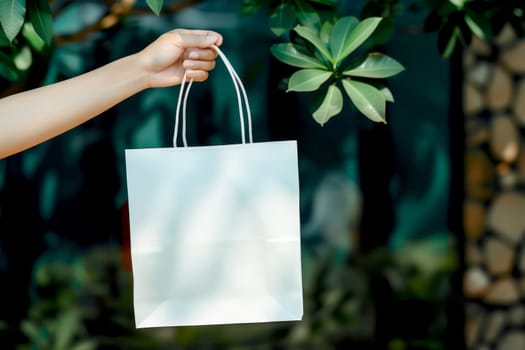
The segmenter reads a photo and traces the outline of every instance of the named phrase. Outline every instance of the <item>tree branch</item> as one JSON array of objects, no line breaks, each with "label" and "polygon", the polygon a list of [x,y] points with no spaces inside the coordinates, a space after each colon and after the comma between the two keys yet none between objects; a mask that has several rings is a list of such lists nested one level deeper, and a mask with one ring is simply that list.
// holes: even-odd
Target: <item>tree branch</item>
[{"label": "tree branch", "polygon": [[[100,20],[83,28],[77,32],[69,35],[57,36],[54,39],[55,44],[59,46],[81,41],[83,40],[93,33],[106,30],[114,26],[120,22],[124,16],[137,15],[152,14],[152,11],[148,8],[135,8],[135,0],[121,0],[117,1],[111,0],[105,0],[109,10],[102,16]],[[203,0],[187,0],[175,3],[174,3],[162,9],[162,14],[169,14],[177,12],[201,2]],[[61,7],[55,10],[55,15],[58,14],[68,6],[73,4],[75,2],[70,0],[65,2]]]}]

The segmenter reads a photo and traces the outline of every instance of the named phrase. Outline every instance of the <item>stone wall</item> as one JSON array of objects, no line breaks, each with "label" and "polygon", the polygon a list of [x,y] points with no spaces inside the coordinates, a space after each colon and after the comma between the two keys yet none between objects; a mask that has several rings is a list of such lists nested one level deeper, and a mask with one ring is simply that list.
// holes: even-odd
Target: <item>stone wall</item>
[{"label": "stone wall", "polygon": [[465,310],[465,338],[468,349],[485,349],[504,350],[525,349],[525,40],[517,39],[510,28],[506,28],[490,44],[475,38],[464,54],[463,108],[465,116],[466,145],[465,154],[465,192],[463,224],[465,235],[465,268],[463,286],[466,299]]}]

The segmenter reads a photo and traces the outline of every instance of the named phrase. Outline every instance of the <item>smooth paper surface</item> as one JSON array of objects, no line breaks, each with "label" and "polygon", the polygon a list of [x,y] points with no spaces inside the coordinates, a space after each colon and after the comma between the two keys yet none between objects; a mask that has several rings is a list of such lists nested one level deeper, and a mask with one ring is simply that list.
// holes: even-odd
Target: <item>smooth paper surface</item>
[{"label": "smooth paper surface", "polygon": [[126,164],[130,217],[135,316],[137,328],[150,327],[263,322],[301,320],[303,311],[300,245],[299,190],[297,163],[297,148],[295,140],[237,145],[179,148],[166,148],[126,150]]}]

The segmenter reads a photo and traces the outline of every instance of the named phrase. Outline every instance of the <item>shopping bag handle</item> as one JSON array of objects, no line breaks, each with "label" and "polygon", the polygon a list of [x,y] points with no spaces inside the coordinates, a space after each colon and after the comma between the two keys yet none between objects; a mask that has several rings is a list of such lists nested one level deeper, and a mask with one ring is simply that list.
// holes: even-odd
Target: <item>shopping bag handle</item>
[{"label": "shopping bag handle", "polygon": [[[233,82],[237,97],[241,130],[241,135],[242,143],[246,144],[243,104],[246,109],[246,112],[248,124],[248,135],[249,143],[253,143],[251,114],[249,102],[245,88],[241,80],[229,60],[217,46],[213,45],[212,48],[216,51],[223,62]],[[180,110],[182,104],[182,138],[184,147],[188,147],[186,136],[186,111],[187,101],[190,89],[194,79],[190,80],[186,89],[185,87],[187,76],[185,71],[183,77],[180,87],[179,95],[177,103],[175,119],[175,124],[173,140],[173,146],[177,148],[177,144]]]}]

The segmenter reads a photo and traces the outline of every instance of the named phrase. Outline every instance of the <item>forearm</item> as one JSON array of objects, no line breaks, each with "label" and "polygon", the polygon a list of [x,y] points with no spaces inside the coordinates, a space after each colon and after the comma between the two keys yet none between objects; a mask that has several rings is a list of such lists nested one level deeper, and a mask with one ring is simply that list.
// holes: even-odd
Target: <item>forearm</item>
[{"label": "forearm", "polygon": [[149,83],[148,77],[140,65],[138,55],[131,55],[80,76],[51,85],[11,96],[0,100],[0,159],[38,144],[64,132],[96,116],[132,95],[148,87]]}]

